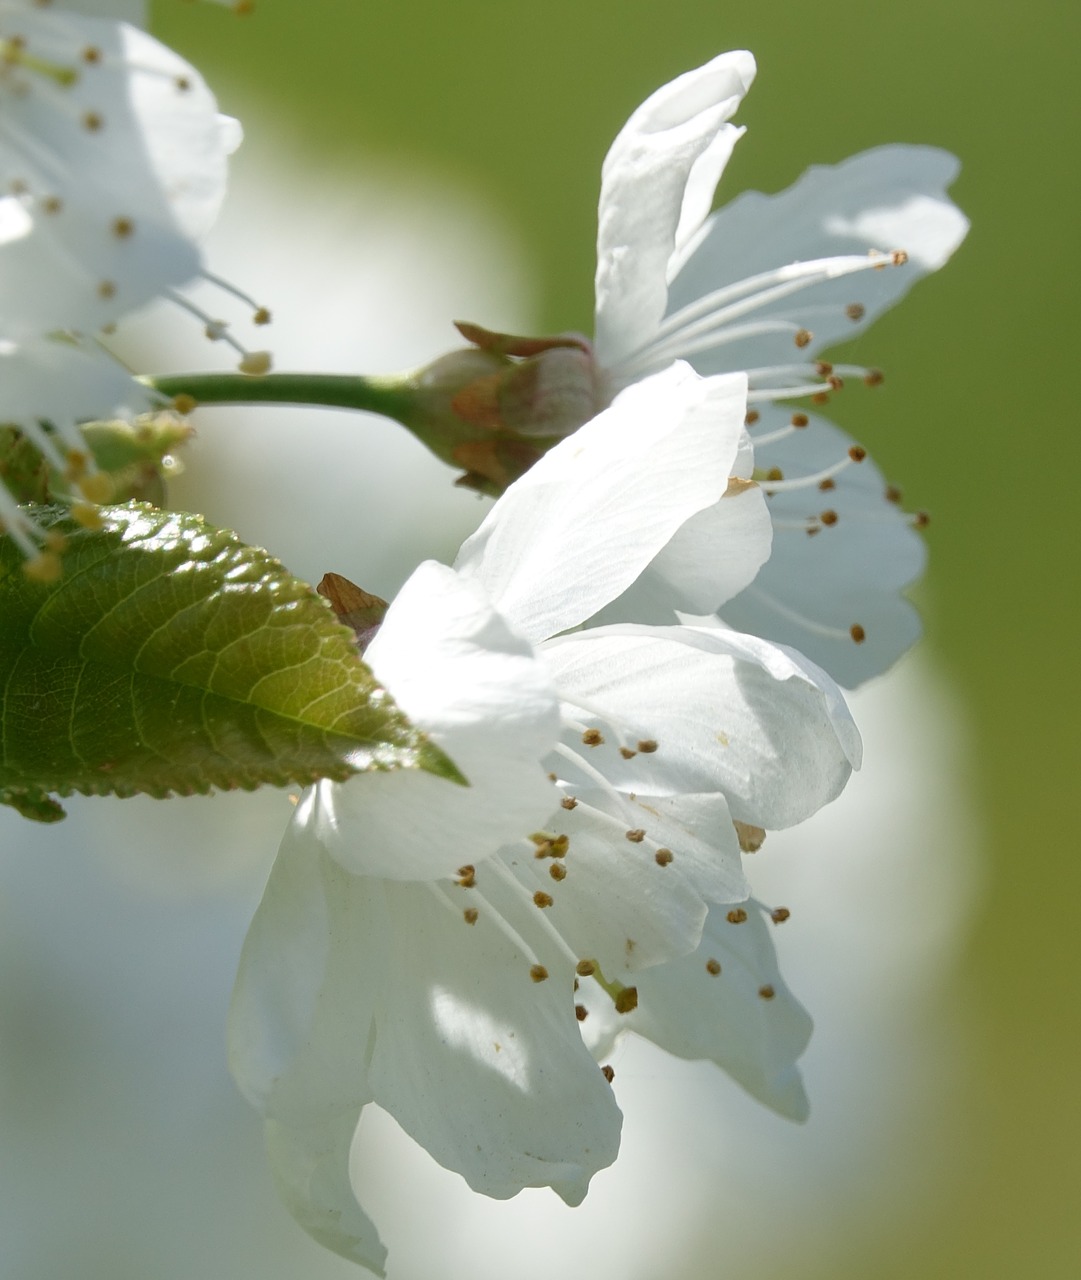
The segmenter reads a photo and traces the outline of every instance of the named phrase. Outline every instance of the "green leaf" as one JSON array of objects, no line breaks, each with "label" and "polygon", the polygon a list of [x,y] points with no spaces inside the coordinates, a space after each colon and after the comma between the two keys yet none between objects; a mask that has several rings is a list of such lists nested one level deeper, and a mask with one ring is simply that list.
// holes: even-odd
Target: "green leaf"
[{"label": "green leaf", "polygon": [[75,524],[64,507],[33,507],[36,522],[66,537],[62,577],[52,584],[33,581],[23,571],[21,553],[9,538],[0,538],[0,801],[37,820],[54,821],[64,813],[50,794],[166,795],[338,779],[372,769],[421,768],[464,783],[454,765],[406,720],[358,656],[351,631],[338,623],[324,600],[267,554],[194,516],[132,504],[102,509],[103,527],[93,531]]}]

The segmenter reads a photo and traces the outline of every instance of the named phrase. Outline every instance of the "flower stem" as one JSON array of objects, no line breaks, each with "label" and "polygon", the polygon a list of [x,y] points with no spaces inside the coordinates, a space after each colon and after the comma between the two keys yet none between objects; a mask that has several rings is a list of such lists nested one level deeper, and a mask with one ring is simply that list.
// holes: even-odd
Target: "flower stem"
[{"label": "flower stem", "polygon": [[197,406],[234,404],[239,405],[266,404],[328,406],[370,411],[401,421],[408,416],[414,400],[406,378],[349,375],[276,373],[257,376],[238,373],[198,373],[143,378],[144,382],[170,398],[188,398]]}]

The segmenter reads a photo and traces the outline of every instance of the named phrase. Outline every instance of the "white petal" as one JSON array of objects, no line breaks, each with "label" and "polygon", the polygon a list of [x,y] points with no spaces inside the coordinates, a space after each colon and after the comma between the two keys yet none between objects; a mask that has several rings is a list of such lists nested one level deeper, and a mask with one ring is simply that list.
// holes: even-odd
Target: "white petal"
[{"label": "white petal", "polygon": [[425,562],[413,573],[391,606],[365,658],[402,710],[448,754],[471,784],[465,787],[419,770],[362,774],[343,784],[320,782],[310,816],[311,831],[332,856],[350,870],[398,879],[423,879],[452,875],[461,864],[482,862],[502,845],[524,837],[542,825],[557,801],[540,763],[558,736],[558,704],[547,671],[528,643],[509,630],[480,587],[435,562]]},{"label": "white petal", "polygon": [[298,1221],[322,1244],[381,1274],[385,1253],[373,1225],[355,1202],[348,1159],[361,1108],[371,1097],[364,1068],[378,991],[367,975],[367,947],[376,946],[358,889],[362,882],[326,858],[307,836],[302,810],[311,804],[311,795],[300,803],[301,820],[291,823],[244,944],[229,1017],[229,1066],[246,1097],[265,1113],[268,1155],[283,1199]]},{"label": "white petal", "polygon": [[[0,175],[33,221],[31,230],[20,238],[0,240],[0,336],[19,337],[63,329],[94,331],[169,287],[184,283],[198,272],[201,259],[193,238],[203,234],[214,219],[224,193],[227,149],[214,98],[192,66],[137,28],[97,18],[38,9],[8,16],[3,23],[4,38],[22,37],[27,54],[52,66],[76,70],[78,78],[66,87],[44,73],[16,66],[5,69],[6,88],[0,87],[6,134],[0,145]],[[88,48],[97,52],[90,62],[83,55]]]},{"label": "white petal", "polygon": [[611,366],[650,337],[665,311],[670,260],[708,212],[716,183],[742,130],[728,124],[756,74],[754,60],[748,52],[726,53],[662,87],[636,110],[618,135],[604,161],[599,209],[595,336],[596,355],[602,365]]},{"label": "white petal", "polygon": [[[557,859],[526,854],[509,860],[530,895],[538,891],[552,899],[544,914],[577,957],[597,961],[607,979],[621,979],[624,975],[694,950],[700,938],[708,901],[739,901],[749,892],[743,876],[738,845],[727,806],[721,796],[662,798],[639,796],[634,800],[572,785],[577,807],[558,813],[553,828],[570,839],[565,856]],[[565,873],[562,879],[552,878],[550,868]]]},{"label": "white petal", "polygon": [[[711,909],[700,947],[694,955],[645,971],[637,977],[639,1007],[626,1018],[625,1028],[645,1036],[673,1054],[688,1059],[712,1059],[759,1101],[789,1118],[803,1121],[809,1110],[796,1062],[808,1043],[812,1027],[810,1017],[792,995],[780,975],[768,923],[755,904],[748,901],[746,921],[730,924],[725,906]],[[721,966],[716,974],[706,967],[710,959]]]},{"label": "white petal", "polygon": [[127,418],[151,411],[159,402],[146,386],[136,381],[117,363],[98,351],[80,349],[65,341],[42,339],[18,343],[0,342],[0,422],[29,427],[46,420],[73,444],[82,443],[75,432],[75,423],[94,419]]},{"label": "white petal", "polygon": [[580,702],[594,714],[588,720],[602,729],[605,721],[618,726],[626,741],[654,740],[658,750],[624,760],[613,739],[592,750],[588,760],[621,790],[661,795],[720,792],[727,799],[733,818],[769,829],[787,826],[802,820],[839,794],[860,755],[859,737],[840,692],[827,676],[798,655],[752,637],[721,629],[624,625],[581,632],[552,641],[543,648],[566,703]]},{"label": "white petal", "polygon": [[610,407],[554,448],[506,492],[462,549],[456,563],[462,574],[479,580],[502,613],[520,633],[535,641],[577,625],[622,593],[690,517],[715,503],[725,491],[739,452],[744,412],[744,386],[740,379],[699,380],[682,364],[628,388]]},{"label": "white petal", "polygon": [[318,1243],[379,1276],[384,1276],[387,1252],[372,1221],[357,1203],[352,1186],[349,1157],[358,1117],[352,1113],[334,1118],[321,1129],[311,1124],[295,1128],[276,1120],[267,1121],[265,1134],[267,1155],[280,1197],[296,1220]]},{"label": "white petal", "polygon": [[[716,289],[795,262],[903,248],[908,254],[907,264],[827,280],[765,306],[746,317],[749,324],[765,320],[789,322],[790,327],[775,333],[756,332],[687,358],[704,374],[790,363],[857,334],[904,295],[918,279],[942,266],[965,237],[969,222],[944,193],[958,173],[959,162],[946,152],[927,147],[892,145],[862,153],[838,165],[812,167],[793,186],[775,196],[745,192],[710,217],[700,241],[670,286],[669,312],[674,312]],[[792,332],[799,327],[812,332],[812,341],[797,352]],[[845,311],[850,303],[865,308],[855,323]]]},{"label": "white petal", "polygon": [[733,492],[687,520],[634,583],[591,621],[594,625],[625,621],[645,623],[667,623],[673,621],[677,612],[703,616],[713,612],[752,583],[769,558],[774,529],[764,495],[758,485]]},{"label": "white petal", "polygon": [[[777,493],[768,501],[776,527],[772,555],[748,590],[728,601],[720,611],[725,622],[739,630],[795,647],[848,688],[884,671],[916,642],[921,630],[918,612],[900,593],[921,575],[927,555],[923,539],[912,526],[911,517],[886,497],[886,482],[870,457],[837,475],[834,488],[823,494],[816,487]],[[809,426],[760,450],[758,462],[764,468],[779,467],[787,479],[814,474],[844,458],[852,442],[841,430],[817,416],[809,415]],[[787,420],[788,412],[764,405],[758,429],[767,432]],[[805,532],[806,523],[828,508],[838,516],[835,524],[821,527],[812,537]],[[850,629],[858,623],[865,639],[855,644]]]},{"label": "white petal", "polygon": [[[612,1162],[618,1151],[621,1116],[611,1091],[581,1039],[574,1010],[572,959],[551,940],[538,911],[518,885],[501,881],[493,863],[480,870],[476,890],[450,889],[456,896],[453,906],[426,886],[365,881],[375,895],[368,920],[379,919],[388,947],[363,973],[364,981],[376,981],[384,994],[368,1068],[375,1098],[440,1163],[461,1173],[475,1190],[503,1199],[528,1186],[550,1186],[570,1204],[581,1202],[593,1173]],[[539,962],[549,971],[547,981],[533,981],[529,969]],[[467,904],[478,908],[477,922],[468,925],[461,912]]]}]

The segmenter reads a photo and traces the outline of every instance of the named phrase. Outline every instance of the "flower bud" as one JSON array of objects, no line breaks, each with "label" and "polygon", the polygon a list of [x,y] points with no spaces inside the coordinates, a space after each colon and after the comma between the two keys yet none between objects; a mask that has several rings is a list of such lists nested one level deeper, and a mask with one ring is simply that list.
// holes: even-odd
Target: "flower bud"
[{"label": "flower bud", "polygon": [[532,466],[550,447],[592,418],[602,406],[591,345],[577,334],[535,339],[495,333],[463,322],[457,328],[474,346],[441,357],[408,379],[408,407],[399,415],[404,424],[442,459],[465,470],[456,483],[496,496]]}]

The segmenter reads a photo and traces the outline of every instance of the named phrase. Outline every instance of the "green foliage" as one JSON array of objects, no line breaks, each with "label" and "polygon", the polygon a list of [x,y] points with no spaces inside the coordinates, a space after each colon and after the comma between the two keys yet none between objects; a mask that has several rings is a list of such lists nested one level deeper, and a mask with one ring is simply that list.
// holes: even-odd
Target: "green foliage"
[{"label": "green foliage", "polygon": [[64,812],[49,794],[167,795],[337,779],[372,769],[423,768],[462,782],[453,765],[404,718],[359,658],[351,632],[337,622],[325,601],[262,550],[244,545],[233,533],[211,527],[200,518],[133,504],[103,509],[103,528],[83,529],[60,507],[35,508],[37,523],[67,538],[62,577],[52,584],[33,581],[23,572],[22,555],[8,537],[0,542],[0,799],[34,820],[56,820]]}]

